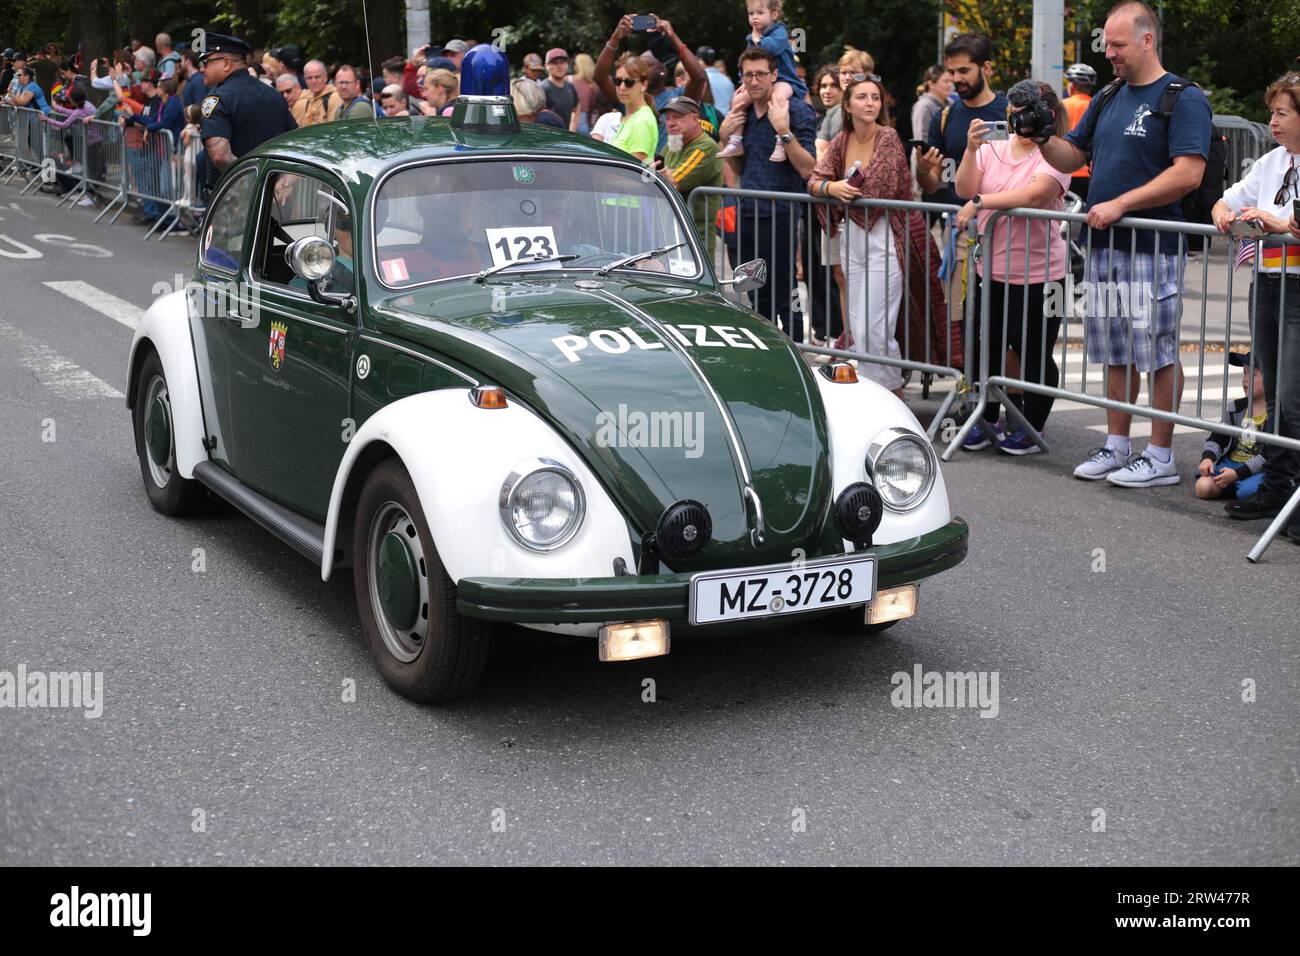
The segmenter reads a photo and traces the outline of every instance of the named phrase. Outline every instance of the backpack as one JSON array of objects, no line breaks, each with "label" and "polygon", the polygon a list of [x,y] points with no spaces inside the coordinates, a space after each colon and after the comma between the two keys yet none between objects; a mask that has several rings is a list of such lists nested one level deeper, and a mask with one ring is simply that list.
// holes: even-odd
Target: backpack
[{"label": "backpack", "polygon": [[[1201,183],[1182,199],[1181,208],[1185,220],[1190,223],[1212,224],[1211,210],[1222,197],[1227,184],[1227,138],[1212,127],[1208,154]],[[1162,93],[1158,109],[1154,114],[1169,124],[1179,95],[1189,86],[1200,87],[1175,76]],[[1088,140],[1091,144],[1101,112],[1124,84],[1125,80],[1117,79],[1112,81],[1096,95],[1097,102],[1087,130]],[[1091,172],[1091,158],[1088,166]]]}]

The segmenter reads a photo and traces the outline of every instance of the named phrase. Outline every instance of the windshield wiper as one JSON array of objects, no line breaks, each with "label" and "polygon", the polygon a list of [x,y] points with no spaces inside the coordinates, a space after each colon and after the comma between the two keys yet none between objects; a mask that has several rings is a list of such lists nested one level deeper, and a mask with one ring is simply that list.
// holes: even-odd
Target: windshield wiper
[{"label": "windshield wiper", "polygon": [[688,244],[685,240],[673,244],[627,256],[598,269],[596,274],[602,276],[606,275],[614,269],[639,261],[660,256]]},{"label": "windshield wiper", "polygon": [[475,278],[475,282],[482,282],[487,278],[521,264],[535,264],[549,262],[565,262],[580,258],[579,254],[565,254],[552,256],[536,255],[525,257],[479,272]]}]

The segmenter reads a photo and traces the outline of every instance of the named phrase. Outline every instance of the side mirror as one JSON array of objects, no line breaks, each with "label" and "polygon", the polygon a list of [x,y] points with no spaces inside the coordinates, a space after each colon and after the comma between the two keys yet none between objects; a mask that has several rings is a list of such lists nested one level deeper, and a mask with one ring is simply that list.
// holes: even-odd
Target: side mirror
[{"label": "side mirror", "polygon": [[724,286],[733,286],[735,291],[743,293],[760,288],[767,283],[767,265],[763,258],[751,260],[736,267],[733,272],[733,278],[719,283]]}]

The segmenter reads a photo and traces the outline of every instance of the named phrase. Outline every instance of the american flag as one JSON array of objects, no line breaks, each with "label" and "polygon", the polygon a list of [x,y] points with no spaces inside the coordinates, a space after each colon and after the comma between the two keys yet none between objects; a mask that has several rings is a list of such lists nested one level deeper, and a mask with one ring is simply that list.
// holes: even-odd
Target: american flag
[{"label": "american flag", "polygon": [[1241,238],[1239,241],[1239,246],[1234,266],[1235,269],[1252,260],[1256,254],[1257,240]]}]

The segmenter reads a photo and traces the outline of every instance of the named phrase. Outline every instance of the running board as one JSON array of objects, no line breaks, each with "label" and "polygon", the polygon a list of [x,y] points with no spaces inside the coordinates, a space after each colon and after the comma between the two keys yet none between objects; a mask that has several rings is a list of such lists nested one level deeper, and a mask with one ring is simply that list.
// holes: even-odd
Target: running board
[{"label": "running board", "polygon": [[194,478],[318,566],[322,566],[325,531],[324,526],[289,510],[253,490],[211,461],[204,461],[194,466]]}]

